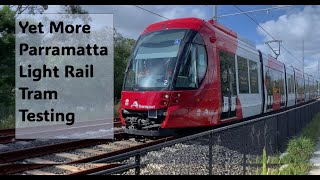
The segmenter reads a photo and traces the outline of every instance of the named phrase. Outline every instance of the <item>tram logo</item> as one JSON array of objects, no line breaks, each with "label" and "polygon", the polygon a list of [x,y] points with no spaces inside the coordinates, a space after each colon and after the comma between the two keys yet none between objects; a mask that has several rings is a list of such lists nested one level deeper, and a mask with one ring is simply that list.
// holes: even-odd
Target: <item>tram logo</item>
[{"label": "tram logo", "polygon": [[155,107],[155,105],[144,105],[138,104],[138,103],[137,99],[136,101],[134,101],[132,105],[129,107],[132,107],[144,109],[154,109]]},{"label": "tram logo", "polygon": [[129,107],[133,107],[138,108],[139,105],[137,101],[134,101],[132,105]]}]

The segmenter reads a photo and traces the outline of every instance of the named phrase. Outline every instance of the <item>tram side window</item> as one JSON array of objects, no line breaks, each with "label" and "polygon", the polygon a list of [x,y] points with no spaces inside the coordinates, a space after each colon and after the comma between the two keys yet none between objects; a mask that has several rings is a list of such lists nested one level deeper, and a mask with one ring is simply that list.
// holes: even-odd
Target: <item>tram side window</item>
[{"label": "tram side window", "polygon": [[295,93],[294,88],[294,84],[295,86],[294,81],[294,77],[295,76],[291,75],[291,93]]},{"label": "tram side window", "polygon": [[250,77],[250,87],[251,93],[259,93],[258,80],[258,70],[257,63],[253,61],[249,61]]},{"label": "tram side window", "polygon": [[288,74],[287,77],[288,77],[287,80],[287,86],[288,92],[290,95],[291,91],[291,75]]},{"label": "tram side window", "polygon": [[270,76],[270,86],[268,92],[269,95],[272,95],[276,93],[280,93],[280,83],[281,79],[280,76],[281,76],[279,71],[275,70],[271,68],[268,68],[268,69]]},{"label": "tram side window", "polygon": [[248,70],[248,64],[247,59],[237,56],[238,62],[238,71],[239,87],[239,92],[242,93],[249,93],[249,87]]},{"label": "tram side window", "polygon": [[186,59],[181,65],[179,73],[177,78],[176,87],[178,88],[182,88],[193,89],[197,88],[197,82],[196,63],[196,46],[192,44],[191,43],[189,53],[186,58]]},{"label": "tram side window", "polygon": [[266,86],[267,90],[267,95],[271,95],[273,94],[272,92],[273,86],[271,73],[271,69],[269,67],[265,67],[266,71],[266,76],[267,88]]},{"label": "tram side window", "polygon": [[299,94],[301,90],[300,89],[300,79],[296,77],[296,93]]},{"label": "tram side window", "polygon": [[300,94],[304,94],[305,89],[304,88],[304,82],[302,78],[299,78],[299,83],[298,81],[299,85],[299,92]]},{"label": "tram side window", "polygon": [[273,70],[275,74],[275,84],[274,93],[278,93],[279,94],[284,95],[284,90],[283,77],[283,73],[277,70]]},{"label": "tram side window", "polygon": [[300,78],[296,77],[296,93],[299,94],[301,90],[300,82]]},{"label": "tram side window", "polygon": [[221,90],[223,94],[231,93],[231,95],[237,95],[236,77],[235,60],[235,55],[231,53],[223,51],[220,51],[219,54],[220,64]]},{"label": "tram side window", "polygon": [[275,69],[270,69],[272,73],[272,82],[273,86],[271,87],[273,87],[272,92],[272,94],[278,93],[279,89],[278,82],[278,75],[277,71],[273,70]]},{"label": "tram side window", "polygon": [[308,88],[309,90],[308,85],[308,79],[306,78],[304,78],[305,88],[305,93],[308,93]]},{"label": "tram side window", "polygon": [[279,72],[279,82],[280,94],[283,95],[285,94],[284,84],[283,73],[281,72]]},{"label": "tram side window", "polygon": [[293,79],[293,75],[288,74],[288,92],[289,94],[294,93],[294,86]]},{"label": "tram side window", "polygon": [[203,79],[204,79],[207,67],[207,56],[205,48],[203,45],[197,45],[197,63],[198,77],[199,83],[200,85]]},{"label": "tram side window", "polygon": [[305,93],[304,92],[304,88],[303,79],[299,78],[298,80],[298,84],[299,90],[298,88],[299,92],[298,90],[299,94]]}]

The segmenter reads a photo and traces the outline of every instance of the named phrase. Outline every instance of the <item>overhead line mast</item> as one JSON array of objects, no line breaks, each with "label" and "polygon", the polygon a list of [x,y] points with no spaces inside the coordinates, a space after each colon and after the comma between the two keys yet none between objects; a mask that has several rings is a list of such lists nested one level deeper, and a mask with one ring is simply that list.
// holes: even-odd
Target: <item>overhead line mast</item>
[{"label": "overhead line mast", "polygon": [[217,17],[218,19],[217,14],[217,5],[213,5],[213,20],[217,21]]}]

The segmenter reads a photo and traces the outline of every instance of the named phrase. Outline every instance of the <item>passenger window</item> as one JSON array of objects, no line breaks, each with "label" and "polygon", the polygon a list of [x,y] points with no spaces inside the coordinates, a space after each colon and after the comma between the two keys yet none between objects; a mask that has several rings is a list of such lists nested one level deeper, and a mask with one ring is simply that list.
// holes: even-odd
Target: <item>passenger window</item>
[{"label": "passenger window", "polygon": [[176,85],[177,88],[182,88],[193,89],[197,88],[197,81],[196,62],[196,46],[192,44],[190,46],[190,50],[185,61],[181,64],[179,73],[177,78]]},{"label": "passenger window", "polygon": [[235,55],[231,53],[222,51],[219,52],[220,66],[221,91],[223,95],[228,95],[226,94],[231,93],[231,95],[237,95],[236,75],[235,62]]},{"label": "passenger window", "polygon": [[293,75],[289,75],[289,81],[288,79],[289,89],[289,93],[294,93],[294,80]]},{"label": "passenger window", "polygon": [[199,83],[200,85],[203,80],[205,76],[207,67],[207,57],[205,47],[203,45],[199,45],[197,46],[198,52],[197,64],[198,76]]},{"label": "passenger window", "polygon": [[287,87],[288,91],[287,90],[288,94],[289,94],[291,90],[291,86],[290,75],[287,74],[287,80],[286,78],[287,83]]},{"label": "passenger window", "polygon": [[243,58],[238,56],[237,58],[238,62],[238,71],[239,87],[239,93],[249,93],[249,87],[248,70],[248,64],[247,59]]},{"label": "passenger window", "polygon": [[273,86],[272,82],[271,69],[268,68],[270,67],[265,67],[266,71],[266,75],[265,79],[266,77],[267,87],[267,95],[272,95],[272,87],[273,89],[272,84]]},{"label": "passenger window", "polygon": [[284,95],[285,91],[284,93],[284,84],[283,73],[281,72],[279,72],[279,80],[280,94],[283,95]]},{"label": "passenger window", "polygon": [[258,78],[258,70],[257,63],[253,61],[249,61],[250,79],[250,85],[251,93],[259,93]]}]

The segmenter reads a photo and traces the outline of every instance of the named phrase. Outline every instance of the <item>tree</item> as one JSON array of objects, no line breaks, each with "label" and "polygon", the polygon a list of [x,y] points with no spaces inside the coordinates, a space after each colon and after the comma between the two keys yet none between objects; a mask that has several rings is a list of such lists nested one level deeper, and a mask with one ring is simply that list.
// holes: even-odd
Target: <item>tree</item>
[{"label": "tree", "polygon": [[15,75],[15,56],[14,58],[15,50],[15,38],[14,34],[15,28],[15,11],[10,10],[9,6],[4,6],[0,11],[0,106],[7,106],[14,105],[14,97]]},{"label": "tree", "polygon": [[64,5],[63,8],[64,13],[71,14],[88,14],[88,11],[84,10],[80,5]]},{"label": "tree", "polygon": [[[8,113],[15,113],[11,112],[1,113],[1,111],[5,111],[7,107],[15,105],[15,41],[15,17],[22,13],[29,13],[31,14],[44,12],[49,7],[46,5],[31,5],[25,6],[19,5],[17,6],[3,6],[0,10],[0,119],[5,118],[4,116],[9,115]],[[114,33],[114,96],[115,100],[119,100],[121,97],[121,91],[128,59],[130,55],[132,48],[135,44],[135,40],[123,37],[115,28]],[[88,12],[83,9],[78,5],[68,5],[63,7],[64,13],[77,14],[85,14]]]},{"label": "tree", "polygon": [[[42,13],[46,10],[48,9],[48,5],[10,5],[9,8],[13,9],[15,13],[16,14],[20,14],[25,13],[29,14]],[[85,10],[79,5],[64,5],[62,6],[63,12],[61,13],[74,14],[86,14],[89,12]]]},{"label": "tree", "polygon": [[10,5],[9,8],[13,10],[14,10],[15,14],[19,14],[26,13],[26,10],[28,14],[42,13],[46,10],[48,9],[48,5]]},{"label": "tree", "polygon": [[124,38],[115,28],[114,33],[114,92],[115,100],[119,100],[121,98],[121,94],[122,86],[124,80],[125,72],[129,57],[133,47],[136,41],[134,39]]},{"label": "tree", "polygon": [[[7,112],[9,107],[11,107],[15,105],[15,51],[15,17],[20,14],[25,13],[29,14],[42,13],[48,9],[48,5],[12,5],[8,6],[4,5],[0,10],[0,120],[4,118],[14,112]],[[78,5],[65,5],[64,8],[65,13],[73,13],[84,14],[88,12],[84,10]]]}]

